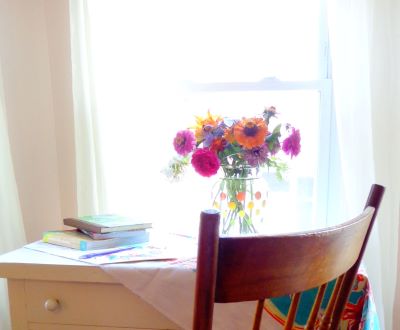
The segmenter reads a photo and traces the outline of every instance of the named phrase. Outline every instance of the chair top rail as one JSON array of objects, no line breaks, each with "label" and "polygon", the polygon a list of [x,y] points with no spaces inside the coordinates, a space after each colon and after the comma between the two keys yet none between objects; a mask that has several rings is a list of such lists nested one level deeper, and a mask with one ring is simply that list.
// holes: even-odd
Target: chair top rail
[{"label": "chair top rail", "polygon": [[261,297],[268,298],[301,291],[316,287],[337,277],[347,271],[356,262],[359,255],[374,212],[374,207],[367,207],[362,214],[349,221],[337,226],[320,230],[283,235],[270,236],[224,237],[219,237],[216,297],[216,302],[255,300]]}]

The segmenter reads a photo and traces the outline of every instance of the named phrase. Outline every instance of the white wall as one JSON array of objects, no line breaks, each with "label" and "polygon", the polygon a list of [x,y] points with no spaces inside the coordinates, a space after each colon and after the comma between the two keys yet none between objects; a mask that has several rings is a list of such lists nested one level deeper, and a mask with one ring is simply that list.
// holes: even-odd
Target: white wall
[{"label": "white wall", "polygon": [[68,0],[0,0],[0,58],[3,70],[6,110],[12,155],[24,222],[28,241],[39,240],[43,231],[62,227],[62,217],[76,214],[75,169],[73,120],[70,60]]}]

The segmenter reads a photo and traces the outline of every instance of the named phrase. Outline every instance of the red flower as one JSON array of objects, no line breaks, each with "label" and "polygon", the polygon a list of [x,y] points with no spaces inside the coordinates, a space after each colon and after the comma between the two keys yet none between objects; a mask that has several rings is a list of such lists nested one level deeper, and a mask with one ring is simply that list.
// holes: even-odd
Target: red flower
[{"label": "red flower", "polygon": [[191,162],[196,172],[205,177],[209,177],[217,173],[220,165],[220,162],[216,154],[212,151],[208,149],[198,149],[193,153]]},{"label": "red flower", "polygon": [[227,144],[227,141],[223,138],[217,138],[213,140],[210,147],[210,150],[216,153],[223,151]]}]

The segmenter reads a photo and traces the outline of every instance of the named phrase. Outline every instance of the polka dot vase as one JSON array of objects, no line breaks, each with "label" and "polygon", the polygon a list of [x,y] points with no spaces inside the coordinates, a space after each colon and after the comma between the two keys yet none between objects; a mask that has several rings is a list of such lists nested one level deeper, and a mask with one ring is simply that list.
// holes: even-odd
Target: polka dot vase
[{"label": "polka dot vase", "polygon": [[266,219],[268,198],[268,190],[267,183],[263,177],[252,174],[252,171],[248,171],[243,174],[243,172],[237,172],[240,174],[234,175],[226,175],[220,178],[214,185],[212,191],[212,207],[220,211],[221,217],[220,233],[223,235],[234,236],[259,233],[259,231]]}]

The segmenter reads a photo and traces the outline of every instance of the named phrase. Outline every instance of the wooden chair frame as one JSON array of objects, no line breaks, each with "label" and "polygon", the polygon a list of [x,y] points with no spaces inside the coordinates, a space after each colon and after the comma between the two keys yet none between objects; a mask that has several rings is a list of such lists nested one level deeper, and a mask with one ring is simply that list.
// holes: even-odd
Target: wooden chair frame
[{"label": "wooden chair frame", "polygon": [[208,210],[201,213],[198,250],[193,329],[199,330],[212,329],[213,312],[214,302],[221,303],[247,301],[258,301],[253,328],[259,330],[265,299],[290,294],[292,299],[284,329],[292,329],[301,292],[316,287],[318,291],[312,310],[309,316],[306,329],[314,329],[318,313],[325,290],[327,282],[337,278],[336,284],[323,317],[319,322],[319,329],[337,329],[342,314],[365,250],[385,188],[375,184],[371,188],[364,211],[357,217],[340,225],[324,229],[286,235],[266,236],[219,237],[219,213],[214,210]]}]

